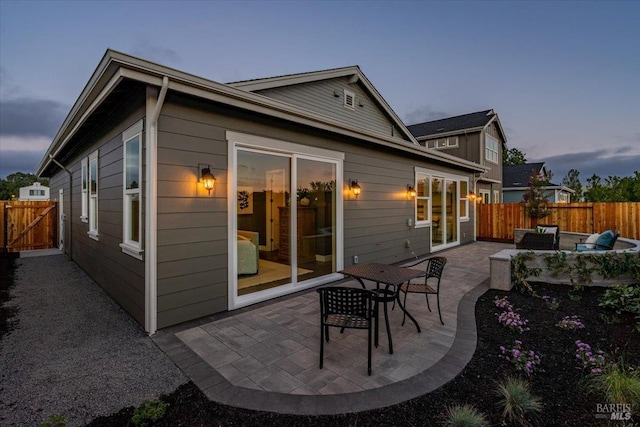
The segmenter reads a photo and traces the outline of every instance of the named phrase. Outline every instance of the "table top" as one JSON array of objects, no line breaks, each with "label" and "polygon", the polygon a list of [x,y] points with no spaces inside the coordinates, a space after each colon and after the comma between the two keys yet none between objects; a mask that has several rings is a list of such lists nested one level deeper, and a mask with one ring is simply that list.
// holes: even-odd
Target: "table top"
[{"label": "table top", "polygon": [[397,286],[409,280],[423,275],[425,271],[391,265],[378,263],[368,263],[366,264],[354,265],[338,272],[353,277],[377,282],[389,285]]}]

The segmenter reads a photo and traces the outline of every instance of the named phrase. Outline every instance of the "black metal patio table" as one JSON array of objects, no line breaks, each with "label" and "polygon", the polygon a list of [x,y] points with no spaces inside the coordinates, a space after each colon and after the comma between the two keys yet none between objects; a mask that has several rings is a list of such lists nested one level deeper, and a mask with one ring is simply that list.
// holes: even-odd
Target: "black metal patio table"
[{"label": "black metal patio table", "polygon": [[[379,304],[381,301],[384,305],[384,314],[389,346],[389,353],[393,354],[393,347],[388,316],[388,312],[387,303],[396,300],[399,306],[414,323],[418,332],[421,332],[419,325],[412,315],[404,307],[399,297],[398,287],[404,283],[420,276],[424,275],[424,271],[419,270],[378,263],[366,263],[368,264],[354,265],[338,272],[354,278],[366,289],[363,280],[368,280],[376,283],[375,295],[374,300],[376,301],[375,332],[375,346],[378,347],[378,341],[379,329],[378,322]],[[381,289],[380,284],[385,284],[384,289]]]}]

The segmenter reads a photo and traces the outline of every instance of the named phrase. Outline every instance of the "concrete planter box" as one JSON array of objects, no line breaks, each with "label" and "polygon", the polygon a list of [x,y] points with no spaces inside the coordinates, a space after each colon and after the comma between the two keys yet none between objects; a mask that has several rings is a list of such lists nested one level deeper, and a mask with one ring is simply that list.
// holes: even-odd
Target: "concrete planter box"
[{"label": "concrete planter box", "polygon": [[[549,283],[564,284],[572,285],[571,278],[565,275],[553,275],[545,260],[545,255],[554,255],[557,251],[550,250],[546,251],[534,251],[511,249],[506,249],[490,256],[490,262],[491,276],[490,287],[494,289],[509,290],[513,287],[511,280],[511,258],[522,252],[529,252],[533,253],[534,258],[526,263],[529,268],[541,268],[540,276],[530,276],[526,280]],[[597,256],[604,256],[619,253],[630,253],[640,257],[640,241],[623,238],[618,238],[613,251],[601,251],[579,252],[574,251],[575,243],[579,243],[580,239],[588,237],[588,234],[560,232],[560,250],[567,255],[567,262],[572,263],[579,257],[588,255]],[[630,284],[640,282],[640,278],[628,275],[612,279],[606,279],[594,272],[591,277],[593,282],[583,284],[589,286],[610,286],[621,283]],[[515,229],[515,239],[522,238],[525,232],[533,230]],[[574,272],[574,283],[579,285],[579,279]],[[592,262],[587,261],[587,265],[593,266]]]}]

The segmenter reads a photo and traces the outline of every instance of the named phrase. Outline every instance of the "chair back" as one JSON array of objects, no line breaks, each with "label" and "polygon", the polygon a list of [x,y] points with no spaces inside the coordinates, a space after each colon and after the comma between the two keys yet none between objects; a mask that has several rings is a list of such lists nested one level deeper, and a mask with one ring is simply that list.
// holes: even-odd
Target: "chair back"
[{"label": "chair back", "polygon": [[438,278],[438,282],[440,280],[443,270],[447,262],[447,257],[433,257],[428,259],[426,270],[426,274],[427,278],[432,277]]},{"label": "chair back", "polygon": [[344,314],[364,317],[365,318],[371,318],[372,314],[372,307],[373,293],[368,290],[358,288],[344,287],[326,287],[317,289],[317,291],[320,295],[321,305],[321,313],[323,317],[333,314]]}]

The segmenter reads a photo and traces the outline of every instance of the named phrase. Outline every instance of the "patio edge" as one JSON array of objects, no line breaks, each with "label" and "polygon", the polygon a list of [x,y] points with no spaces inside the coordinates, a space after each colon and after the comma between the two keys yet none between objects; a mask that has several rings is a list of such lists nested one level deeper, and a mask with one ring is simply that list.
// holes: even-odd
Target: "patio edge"
[{"label": "patio edge", "polygon": [[223,404],[248,409],[295,415],[333,415],[365,411],[394,405],[426,394],[442,386],[457,376],[470,361],[476,349],[477,335],[475,316],[475,304],[478,298],[488,290],[489,279],[486,279],[464,295],[458,304],[456,334],[452,345],[448,352],[431,367],[408,379],[374,389],[351,393],[328,395],[297,395],[251,389],[233,385],[216,370],[203,360],[172,333],[157,335],[152,338],[160,348],[194,383],[210,400]]}]

